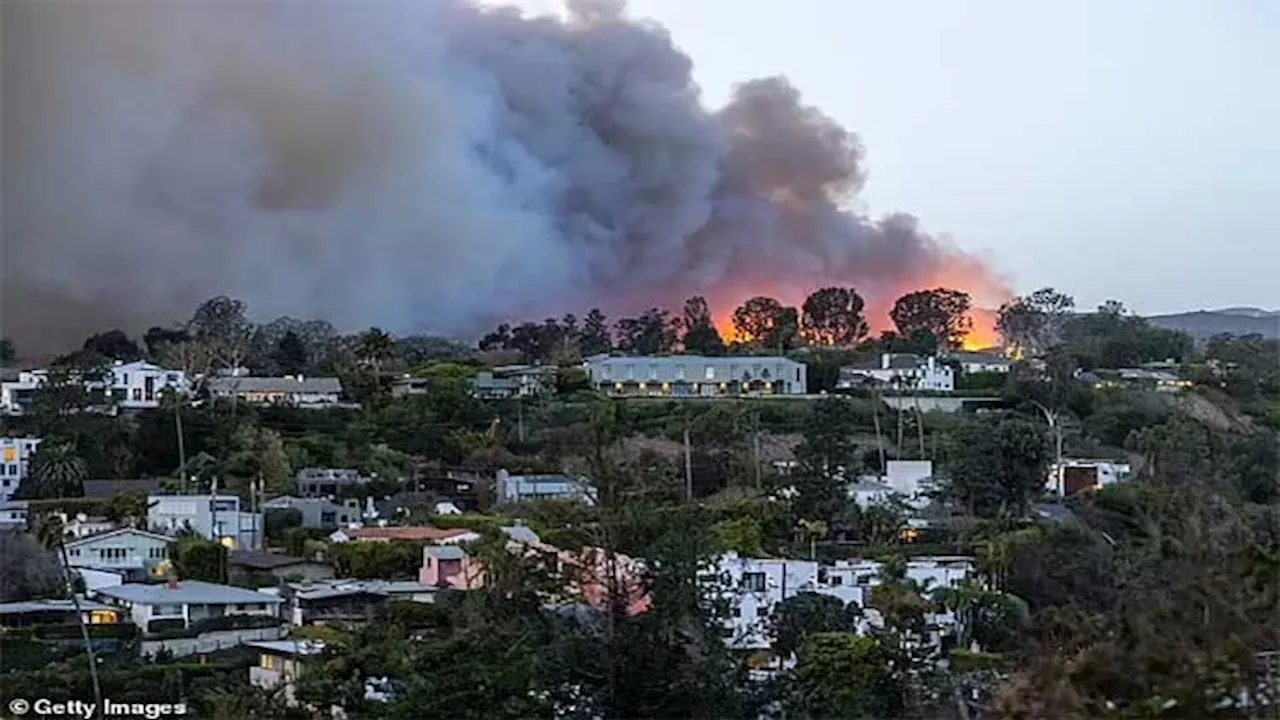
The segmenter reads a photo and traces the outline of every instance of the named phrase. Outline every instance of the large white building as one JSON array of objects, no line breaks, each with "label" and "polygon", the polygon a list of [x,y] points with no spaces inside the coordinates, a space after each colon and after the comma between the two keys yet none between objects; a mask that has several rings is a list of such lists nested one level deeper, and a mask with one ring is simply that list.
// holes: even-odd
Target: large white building
[{"label": "large white building", "polygon": [[256,548],[263,539],[262,513],[242,512],[241,499],[234,495],[149,495],[148,500],[148,525],[152,531],[169,535],[188,530],[206,538],[220,542],[231,549]]},{"label": "large white building", "polygon": [[[186,394],[190,388],[186,374],[180,370],[171,370],[143,361],[129,362],[116,361],[111,366],[106,368],[100,379],[85,380],[86,389],[103,391],[112,409],[137,410],[159,407],[161,399],[166,391]],[[49,370],[20,371],[17,380],[0,383],[0,412],[12,415],[22,414],[31,401],[38,388],[49,380]]]},{"label": "large white building", "polygon": [[953,392],[955,388],[955,373],[951,367],[934,357],[923,357],[908,353],[884,353],[878,359],[843,367],[837,382],[837,389],[851,389],[870,384],[887,385],[897,390],[911,390],[941,392]]},{"label": "large white building", "polygon": [[0,437],[0,502],[6,502],[10,500],[22,481],[28,476],[30,461],[41,440],[33,437]]},{"label": "large white building", "polygon": [[167,563],[169,544],[175,541],[172,537],[133,528],[123,528],[117,530],[68,541],[66,545],[68,559],[71,567],[118,572],[133,580],[162,577]]},{"label": "large white building", "polygon": [[804,395],[807,391],[806,365],[781,356],[745,356],[711,357],[692,355],[652,356],[613,356],[599,355],[588,359],[583,363],[592,387],[607,394],[620,396],[709,397],[728,395]]},{"label": "large white building", "polygon": [[[802,593],[809,592],[836,597],[846,604],[853,603],[865,611],[857,631],[864,632],[883,623],[877,611],[868,607],[870,589],[882,583],[882,564],[873,560],[838,561],[832,566],[806,560],[745,558],[731,552],[720,557],[714,575],[703,577],[703,582],[716,584],[713,589],[721,593],[731,606],[731,617],[726,619],[724,630],[726,645],[735,650],[764,650],[772,647],[772,616],[779,604]],[[921,556],[908,560],[905,576],[916,583],[926,594],[941,588],[954,587],[974,573],[975,566],[972,558],[957,556]],[[945,627],[956,622],[951,613],[942,613],[926,618],[932,626]]]}]

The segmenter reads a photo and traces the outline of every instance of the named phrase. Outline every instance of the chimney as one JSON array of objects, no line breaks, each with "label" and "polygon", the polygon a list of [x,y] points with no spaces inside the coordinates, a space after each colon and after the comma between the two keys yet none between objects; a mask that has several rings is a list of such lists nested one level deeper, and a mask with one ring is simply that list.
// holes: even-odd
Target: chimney
[{"label": "chimney", "polygon": [[881,369],[886,370],[890,369],[891,363],[891,354],[887,353],[883,353],[881,357]]}]

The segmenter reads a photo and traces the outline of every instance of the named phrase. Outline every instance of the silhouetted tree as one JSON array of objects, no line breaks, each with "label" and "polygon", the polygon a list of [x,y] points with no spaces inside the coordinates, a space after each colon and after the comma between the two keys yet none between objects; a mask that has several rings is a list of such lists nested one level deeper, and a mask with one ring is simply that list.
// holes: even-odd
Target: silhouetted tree
[{"label": "silhouetted tree", "polygon": [[586,316],[579,340],[579,348],[583,356],[589,356],[602,353],[606,353],[612,350],[611,334],[607,318],[598,308],[593,308]]},{"label": "silhouetted tree", "polygon": [[858,344],[870,331],[864,315],[864,300],[854,289],[830,287],[820,289],[810,294],[803,304],[802,335],[810,345],[830,346]]},{"label": "silhouetted tree", "polygon": [[910,293],[898,299],[890,313],[900,335],[910,337],[922,330],[930,332],[946,347],[959,348],[968,332],[972,329],[972,322],[968,315],[971,308],[970,296],[960,291],[941,288]]},{"label": "silhouetted tree", "polygon": [[122,331],[117,328],[106,332],[92,335],[83,342],[82,350],[110,360],[118,360],[126,362],[131,362],[142,358],[142,352],[136,343]]},{"label": "silhouetted tree", "polygon": [[707,355],[718,355],[724,352],[724,342],[714,325],[713,319],[705,297],[695,296],[686,300],[683,310],[683,316],[679,321],[682,334],[681,342],[686,352]]},{"label": "silhouetted tree", "polygon": [[639,317],[620,319],[615,327],[618,348],[625,352],[641,355],[651,355],[670,352],[675,349],[678,341],[678,332],[667,311],[652,307]]},{"label": "silhouetted tree", "polygon": [[295,332],[289,331],[277,342],[273,358],[278,372],[285,375],[294,375],[303,374],[309,366],[309,359],[307,349],[301,338]]}]

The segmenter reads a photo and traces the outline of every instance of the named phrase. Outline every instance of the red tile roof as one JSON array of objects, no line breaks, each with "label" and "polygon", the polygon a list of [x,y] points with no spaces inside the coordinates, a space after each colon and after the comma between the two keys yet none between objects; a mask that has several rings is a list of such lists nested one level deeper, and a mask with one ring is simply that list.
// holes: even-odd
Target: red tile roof
[{"label": "red tile roof", "polygon": [[386,541],[397,540],[437,542],[474,532],[470,530],[457,528],[453,529],[446,529],[429,526],[391,526],[389,527],[374,527],[347,529],[341,529],[342,533],[352,540]]}]

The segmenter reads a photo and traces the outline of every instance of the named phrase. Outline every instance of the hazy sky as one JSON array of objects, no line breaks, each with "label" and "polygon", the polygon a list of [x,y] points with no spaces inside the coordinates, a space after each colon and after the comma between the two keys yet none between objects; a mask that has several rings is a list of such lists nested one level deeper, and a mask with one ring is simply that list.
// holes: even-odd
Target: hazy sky
[{"label": "hazy sky", "polygon": [[[870,175],[862,202],[873,215],[900,209],[920,216],[923,226],[991,259],[1022,291],[1049,284],[1073,293],[1084,306],[1115,296],[1143,313],[1240,305],[1280,306],[1280,2],[1273,0],[630,0],[631,15],[659,20],[692,58],[709,104],[720,105],[735,82],[776,73],[788,76],[810,101],[858,132],[868,150]],[[555,0],[523,0],[526,7],[555,7]]]}]

